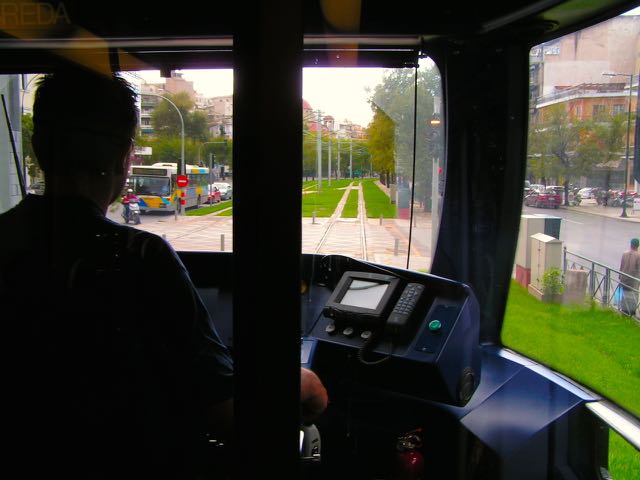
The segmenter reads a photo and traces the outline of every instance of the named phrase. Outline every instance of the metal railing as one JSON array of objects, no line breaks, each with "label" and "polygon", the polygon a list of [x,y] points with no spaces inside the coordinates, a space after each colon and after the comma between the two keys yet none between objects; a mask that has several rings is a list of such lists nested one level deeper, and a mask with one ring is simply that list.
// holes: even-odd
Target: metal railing
[{"label": "metal railing", "polygon": [[639,319],[640,297],[640,279],[631,276],[586,257],[570,252],[564,246],[563,261],[563,272],[566,279],[566,270],[582,270],[588,272],[586,293],[592,300],[616,310],[626,315]]}]

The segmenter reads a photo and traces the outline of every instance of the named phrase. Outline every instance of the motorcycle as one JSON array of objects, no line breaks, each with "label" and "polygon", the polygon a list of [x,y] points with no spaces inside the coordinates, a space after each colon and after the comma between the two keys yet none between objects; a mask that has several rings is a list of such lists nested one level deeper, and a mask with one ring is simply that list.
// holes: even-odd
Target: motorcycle
[{"label": "motorcycle", "polygon": [[128,215],[127,210],[123,207],[122,214],[123,218],[127,224],[131,221],[136,225],[141,224],[140,215],[140,208],[138,202],[129,202]]}]

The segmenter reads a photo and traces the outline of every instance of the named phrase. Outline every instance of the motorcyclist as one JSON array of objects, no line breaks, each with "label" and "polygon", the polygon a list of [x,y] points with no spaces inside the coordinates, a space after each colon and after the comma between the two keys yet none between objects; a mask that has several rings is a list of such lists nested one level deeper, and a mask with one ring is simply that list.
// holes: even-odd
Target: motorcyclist
[{"label": "motorcyclist", "polygon": [[130,211],[130,203],[138,203],[139,201],[138,197],[134,194],[132,189],[129,188],[126,195],[122,198],[122,202],[124,210],[123,215],[125,219],[125,223],[129,219]]}]

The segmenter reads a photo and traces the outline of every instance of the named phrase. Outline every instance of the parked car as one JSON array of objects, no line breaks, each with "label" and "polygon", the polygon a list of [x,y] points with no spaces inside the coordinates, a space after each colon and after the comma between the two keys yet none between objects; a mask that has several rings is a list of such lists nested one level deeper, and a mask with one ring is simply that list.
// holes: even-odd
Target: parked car
[{"label": "parked car", "polygon": [[211,204],[215,203],[219,203],[221,201],[222,197],[220,190],[214,185],[216,184],[212,184],[208,186],[209,188],[207,203]]},{"label": "parked car", "polygon": [[222,201],[223,200],[228,200],[232,198],[232,188],[231,184],[224,182],[215,182],[213,185],[218,188],[220,192]]},{"label": "parked car", "polygon": [[578,193],[581,199],[595,199],[597,198],[597,194],[598,188],[594,187],[586,187],[579,190]]},{"label": "parked car", "polygon": [[561,200],[560,204],[564,203],[565,191],[565,187],[561,185],[554,185],[552,186],[547,186],[547,190],[552,190],[559,195],[560,195],[561,199]]},{"label": "parked car", "polygon": [[558,208],[562,201],[562,196],[551,189],[546,189],[539,191],[532,191],[524,200],[524,204],[527,206],[535,206],[540,208],[544,207],[549,208]]}]

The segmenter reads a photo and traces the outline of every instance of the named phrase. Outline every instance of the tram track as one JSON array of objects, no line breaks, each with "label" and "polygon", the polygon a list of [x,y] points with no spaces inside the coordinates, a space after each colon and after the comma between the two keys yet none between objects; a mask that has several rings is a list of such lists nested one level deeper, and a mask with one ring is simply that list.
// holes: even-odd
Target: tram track
[{"label": "tram track", "polygon": [[[329,253],[340,253],[365,260],[368,260],[367,246],[366,213],[362,189],[359,185],[355,187],[352,182],[346,189],[341,199],[338,203],[333,213],[324,223],[324,230],[316,244],[312,252],[316,254]],[[341,217],[346,203],[350,193],[355,188],[358,193],[358,213],[356,219],[347,219]],[[330,248],[333,241],[339,243],[340,247],[338,247],[350,250],[337,252],[334,248]],[[345,238],[355,239],[359,239],[358,244],[345,245]]]}]

